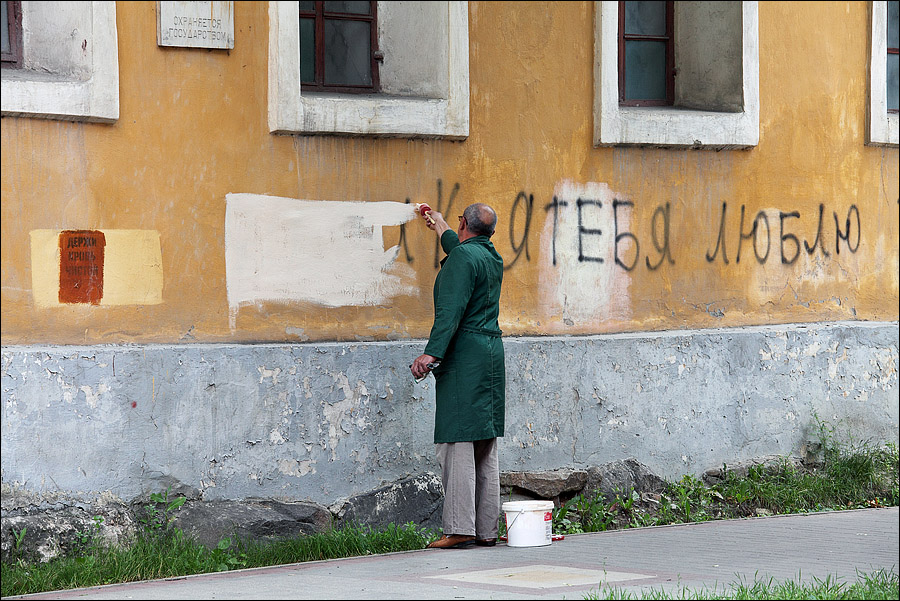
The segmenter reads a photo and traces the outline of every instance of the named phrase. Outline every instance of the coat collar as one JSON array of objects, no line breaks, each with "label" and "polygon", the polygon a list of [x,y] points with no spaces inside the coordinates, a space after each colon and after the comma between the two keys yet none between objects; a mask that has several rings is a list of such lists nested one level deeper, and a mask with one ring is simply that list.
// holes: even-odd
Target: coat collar
[{"label": "coat collar", "polygon": [[468,239],[460,243],[461,244],[475,243],[478,244],[491,244],[491,241],[489,237],[484,235],[479,235]]}]

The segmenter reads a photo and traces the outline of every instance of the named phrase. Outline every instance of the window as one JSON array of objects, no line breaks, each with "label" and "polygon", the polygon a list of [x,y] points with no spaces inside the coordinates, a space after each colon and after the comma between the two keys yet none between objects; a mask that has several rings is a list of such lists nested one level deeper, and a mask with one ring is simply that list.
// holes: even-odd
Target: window
[{"label": "window", "polygon": [[898,113],[898,94],[900,94],[900,62],[900,49],[898,51],[900,32],[900,1],[895,0],[887,2],[887,62],[886,66],[887,74],[887,111],[893,113]]},{"label": "window", "polygon": [[22,53],[21,44],[22,31],[21,22],[21,1],[10,1],[2,0],[2,42],[2,67],[17,68],[21,66]]},{"label": "window", "polygon": [[[304,82],[315,78],[302,55],[311,56],[309,23],[302,24],[300,19],[311,19],[313,12],[301,10],[301,2],[279,1],[269,3],[269,78],[268,111],[270,132],[282,134],[319,134],[461,139],[468,137],[469,117],[468,5],[463,1],[404,2],[374,2],[371,17],[375,40],[371,42],[372,57],[377,63],[372,75],[373,87],[364,93],[350,87],[345,80],[343,89],[314,88]],[[326,51],[323,45],[323,85],[329,84]],[[323,20],[336,11],[327,10],[332,3],[324,2]],[[335,2],[343,5],[368,3]],[[303,9],[313,3],[303,2]]]},{"label": "window", "polygon": [[93,1],[47,1],[43,2],[4,2],[8,12],[13,5],[19,5],[18,15],[21,27],[18,31],[24,34],[17,38],[21,48],[19,69],[2,69],[2,93],[0,99],[3,115],[80,121],[115,122],[119,115],[119,84],[117,38],[115,2]]},{"label": "window", "polygon": [[714,2],[683,0],[671,2],[623,2],[604,0],[595,3],[594,146],[634,145],[639,146],[704,148],[747,148],[757,145],[759,137],[759,92],[758,3],[754,1],[734,2]]},{"label": "window", "polygon": [[674,98],[674,64],[673,1],[624,1],[619,3],[619,84],[620,104],[626,106],[672,105]]},{"label": "window", "polygon": [[897,147],[900,140],[900,113],[898,113],[898,63],[898,5],[897,1],[875,1],[870,3],[871,28],[870,32],[869,65],[869,88],[867,114],[868,121],[867,126],[866,144]]},{"label": "window", "polygon": [[378,90],[377,36],[376,17],[377,3],[368,1],[300,1],[300,66],[302,87],[307,90],[353,92],[374,92]]}]

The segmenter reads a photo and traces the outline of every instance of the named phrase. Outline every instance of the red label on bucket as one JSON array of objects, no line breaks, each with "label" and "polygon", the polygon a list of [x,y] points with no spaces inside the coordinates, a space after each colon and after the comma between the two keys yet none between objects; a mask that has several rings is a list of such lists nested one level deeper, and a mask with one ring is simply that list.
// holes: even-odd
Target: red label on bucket
[{"label": "red label on bucket", "polygon": [[549,512],[545,512],[544,517],[544,521],[552,521],[552,512],[548,511]]}]

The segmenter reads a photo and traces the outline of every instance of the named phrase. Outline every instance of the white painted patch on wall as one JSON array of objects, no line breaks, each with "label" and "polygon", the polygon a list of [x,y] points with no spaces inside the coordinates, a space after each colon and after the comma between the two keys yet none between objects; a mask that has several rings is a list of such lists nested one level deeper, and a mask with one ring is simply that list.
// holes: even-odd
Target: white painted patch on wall
[{"label": "white painted patch on wall", "polygon": [[399,225],[415,219],[414,205],[396,202],[316,201],[243,193],[226,195],[225,242],[227,293],[233,327],[240,306],[264,301],[283,302],[307,302],[329,307],[378,305],[388,303],[396,296],[419,294],[412,267],[395,262],[400,246],[384,249],[382,227]]},{"label": "white painted patch on wall", "polygon": [[[541,248],[548,251],[548,260],[542,263],[539,277],[540,297],[545,312],[551,315],[561,315],[562,321],[569,326],[597,323],[609,318],[626,319],[630,318],[629,273],[615,264],[615,226],[613,210],[614,193],[607,184],[592,182],[580,184],[567,179],[557,184],[554,195],[558,202],[556,220],[549,212],[541,236]],[[618,212],[618,232],[630,231],[630,212],[621,208]],[[619,248],[620,254],[634,251],[623,238]]]}]

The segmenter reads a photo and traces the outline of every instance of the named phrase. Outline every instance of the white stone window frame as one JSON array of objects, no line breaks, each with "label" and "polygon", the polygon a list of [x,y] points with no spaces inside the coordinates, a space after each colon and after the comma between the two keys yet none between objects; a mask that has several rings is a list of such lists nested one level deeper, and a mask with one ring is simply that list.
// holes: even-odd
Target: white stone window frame
[{"label": "white stone window frame", "polygon": [[465,139],[469,133],[469,51],[467,2],[451,1],[447,3],[449,12],[447,39],[449,85],[445,98],[427,98],[370,94],[301,93],[299,45],[299,3],[295,1],[269,1],[268,118],[270,132],[277,134],[323,134],[423,138]]},{"label": "white stone window frame", "polygon": [[[3,116],[19,116],[63,120],[109,123],[117,121],[119,117],[119,69],[115,2],[94,1],[90,2],[69,2],[69,6],[82,5],[91,11],[91,30],[89,40],[93,47],[88,79],[80,80],[56,75],[32,72],[25,69],[3,69],[0,107]],[[28,25],[28,1],[22,3],[23,19],[23,31]],[[28,52],[27,46],[23,43],[23,52]]]},{"label": "white stone window frame", "polygon": [[887,46],[887,1],[874,1],[870,3],[871,14],[869,71],[869,91],[868,95],[866,145],[898,147],[900,114],[887,112],[887,72],[886,68]]},{"label": "white stone window frame", "polygon": [[658,147],[681,147],[718,149],[755,147],[759,141],[759,64],[758,3],[754,1],[742,1],[742,68],[743,112],[714,112],[666,106],[636,107],[620,106],[618,76],[618,35],[619,3],[615,0],[595,1],[594,64],[594,147],[631,145]]}]

